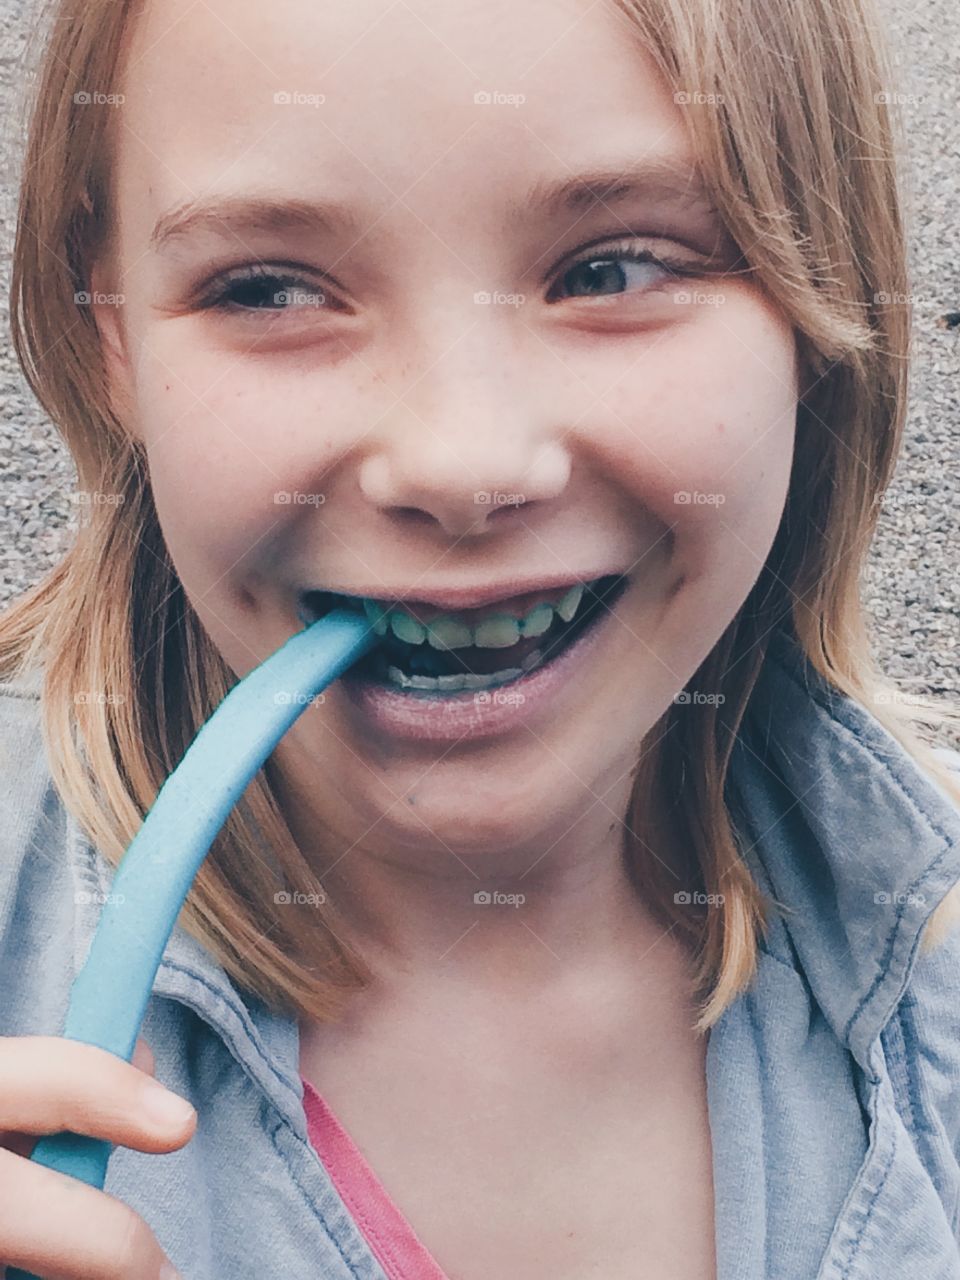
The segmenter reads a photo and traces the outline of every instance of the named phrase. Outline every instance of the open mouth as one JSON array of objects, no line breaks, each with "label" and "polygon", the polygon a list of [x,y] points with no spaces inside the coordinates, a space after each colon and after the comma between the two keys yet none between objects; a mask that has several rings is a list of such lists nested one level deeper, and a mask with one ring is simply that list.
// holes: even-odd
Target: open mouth
[{"label": "open mouth", "polygon": [[306,591],[300,597],[300,617],[308,625],[334,608],[348,608],[365,614],[382,641],[342,678],[375,682],[397,691],[423,696],[448,696],[457,692],[489,689],[518,680],[553,661],[617,602],[629,582],[625,574],[613,574],[575,585],[558,602],[540,602],[522,618],[486,612],[478,621],[467,610],[445,615],[425,625],[398,605],[326,591]]}]

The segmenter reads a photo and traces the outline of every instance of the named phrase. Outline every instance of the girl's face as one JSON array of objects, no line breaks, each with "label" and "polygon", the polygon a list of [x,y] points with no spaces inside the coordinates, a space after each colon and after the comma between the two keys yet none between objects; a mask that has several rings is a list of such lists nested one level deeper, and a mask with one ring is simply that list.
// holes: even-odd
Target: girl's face
[{"label": "girl's face", "polygon": [[[438,850],[548,849],[590,809],[610,829],[649,731],[715,644],[756,580],[778,526],[789,480],[797,391],[791,328],[747,275],[722,277],[738,259],[707,199],[696,195],[684,113],[714,107],[675,100],[616,9],[579,0],[476,1],[302,0],[169,0],[146,10],[125,65],[123,106],[91,104],[88,109],[121,111],[116,174],[118,279],[103,262],[93,287],[125,296],[121,308],[96,307],[131,430],[144,441],[161,526],[188,596],[226,662],[242,676],[300,629],[299,592],[311,586],[382,599],[428,600],[454,590],[496,598],[625,572],[629,585],[595,633],[591,654],[574,662],[546,696],[521,700],[523,682],[482,698],[472,727],[415,736],[422,699],[403,693],[409,722],[376,723],[339,680],[292,727],[276,752],[292,805],[365,847],[435,858]],[[670,268],[624,256],[632,251],[666,258]],[[497,701],[518,713],[490,718]]]}]

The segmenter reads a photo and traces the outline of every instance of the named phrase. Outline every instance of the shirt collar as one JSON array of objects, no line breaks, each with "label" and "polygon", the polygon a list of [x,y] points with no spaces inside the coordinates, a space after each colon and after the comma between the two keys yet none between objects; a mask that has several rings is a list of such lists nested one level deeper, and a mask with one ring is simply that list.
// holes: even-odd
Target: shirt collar
[{"label": "shirt collar", "polygon": [[812,666],[798,643],[787,632],[774,633],[731,758],[730,779],[745,820],[745,857],[787,912],[771,934],[771,951],[784,943],[794,956],[780,956],[802,969],[813,994],[838,1038],[865,1067],[868,1049],[890,1017],[910,977],[924,925],[945,894],[960,880],[960,808],[864,706],[838,691]]},{"label": "shirt collar", "polygon": [[[799,645],[785,631],[771,632],[768,651],[731,757],[729,779],[744,856],[760,886],[787,910],[782,925],[773,924],[768,947],[802,971],[834,1032],[861,1063],[902,994],[914,962],[922,928],[943,896],[960,878],[960,810],[863,706],[838,692],[812,667]],[[299,1066],[299,1026],[295,1017],[273,1012],[250,992],[241,993],[209,951],[177,925],[167,943],[153,992],[188,1004],[222,1036],[239,1062],[298,1130],[305,1134]],[[68,813],[68,831],[78,882],[97,888],[95,894],[78,894],[75,972],[86,958],[113,868],[87,841]]]}]

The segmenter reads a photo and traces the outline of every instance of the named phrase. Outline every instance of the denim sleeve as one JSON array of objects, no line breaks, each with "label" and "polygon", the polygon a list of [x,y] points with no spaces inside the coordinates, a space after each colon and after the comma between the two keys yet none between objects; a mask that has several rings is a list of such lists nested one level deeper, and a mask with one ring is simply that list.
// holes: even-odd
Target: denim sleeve
[{"label": "denim sleeve", "polygon": [[[950,1218],[955,1236],[960,1240],[960,922],[954,922],[948,935],[929,952],[919,951],[905,992],[883,1036],[898,1106]],[[951,769],[960,773],[960,753],[941,747],[935,752]]]},{"label": "denim sleeve", "polygon": [[73,967],[75,943],[75,888],[67,854],[66,814],[51,781],[41,732],[39,698],[26,687],[0,683],[0,1035],[58,1033]]},{"label": "denim sleeve", "polygon": [[960,1240],[960,923],[955,923],[949,935],[929,953],[919,952],[907,989],[885,1032],[884,1042],[898,1105],[922,1161],[935,1184],[952,1224],[955,1236]]},{"label": "denim sleeve", "polygon": [[39,729],[39,701],[18,686],[0,683],[0,941],[8,933],[15,906],[21,874],[39,833],[37,828],[42,824],[49,777]]}]

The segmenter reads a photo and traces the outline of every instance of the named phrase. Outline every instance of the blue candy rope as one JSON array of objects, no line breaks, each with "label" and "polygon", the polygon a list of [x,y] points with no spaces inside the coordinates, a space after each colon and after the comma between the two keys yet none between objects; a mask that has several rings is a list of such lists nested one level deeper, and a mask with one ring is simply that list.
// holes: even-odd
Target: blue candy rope
[{"label": "blue candy rope", "polygon": [[[143,823],[118,866],[84,965],[73,982],[63,1036],[98,1046],[130,1062],[160,962],[190,888],[208,850],[240,796],[285,733],[318,694],[380,642],[364,615],[340,608],[304,628],[237,683],[202,726],[175,769],[168,775]],[[65,1132],[41,1137],[29,1159],[102,1189],[113,1144],[102,1139]],[[38,1280],[28,1272],[7,1268],[7,1280]]]}]

